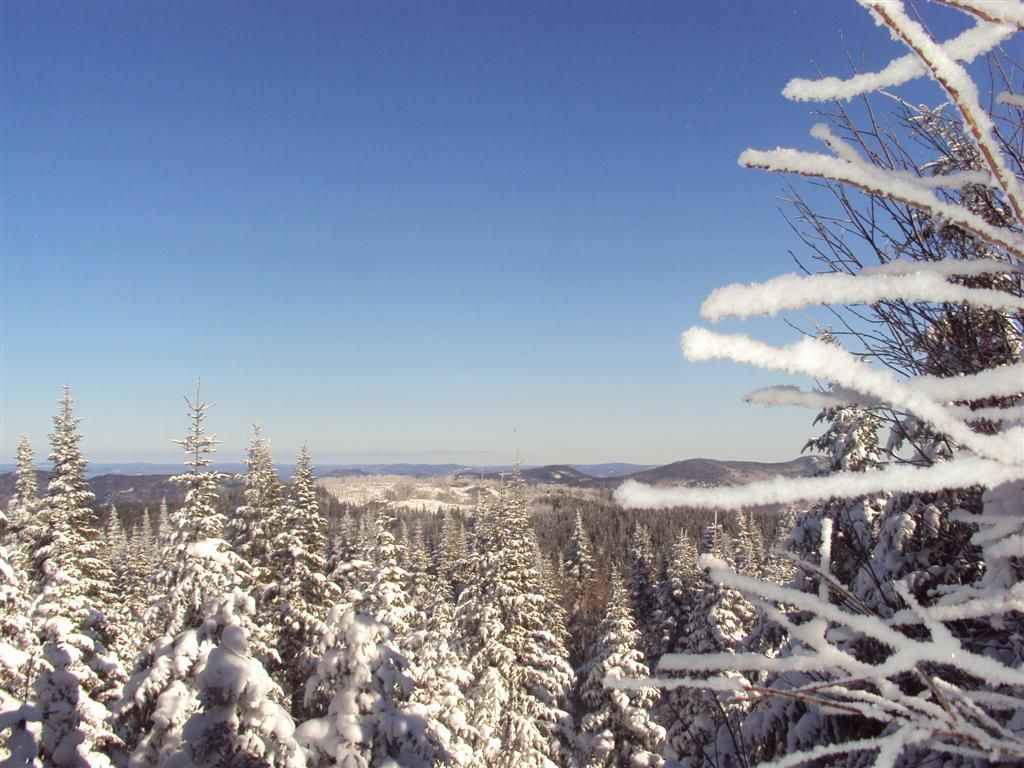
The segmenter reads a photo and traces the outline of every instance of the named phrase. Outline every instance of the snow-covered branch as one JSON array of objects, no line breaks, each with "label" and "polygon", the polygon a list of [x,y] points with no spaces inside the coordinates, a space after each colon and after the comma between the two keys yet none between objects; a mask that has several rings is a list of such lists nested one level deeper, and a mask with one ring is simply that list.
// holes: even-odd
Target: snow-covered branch
[{"label": "snow-covered branch", "polygon": [[[848,100],[864,94],[900,85],[928,74],[928,69],[918,56],[912,53],[895,59],[878,72],[862,73],[849,78],[827,77],[816,80],[796,78],[788,83],[782,93],[786,98],[797,101],[826,101],[835,99]],[[1011,37],[1017,29],[1008,24],[981,22],[942,45],[948,55],[955,59],[969,63],[979,56],[984,55]]]},{"label": "snow-covered branch", "polygon": [[892,32],[917,54],[930,71],[933,79],[943,87],[959,108],[968,132],[973,137],[986,164],[1006,196],[1017,222],[1024,222],[1024,193],[1020,181],[1008,165],[1001,149],[995,138],[995,127],[989,114],[982,108],[977,86],[966,71],[942,46],[935,43],[921,24],[911,19],[904,11],[901,4],[895,4],[888,0],[858,0],[889,27]]},{"label": "snow-covered branch", "polygon": [[789,478],[780,477],[739,486],[705,487],[649,486],[630,479],[615,490],[614,499],[625,508],[660,509],[683,507],[710,509],[742,509],[767,505],[820,500],[836,497],[851,498],[885,492],[930,493],[953,487],[996,484],[1024,478],[1024,466],[974,457],[963,457],[929,467],[918,467],[910,465],[893,465],[884,470],[872,472],[842,472],[820,477]]},{"label": "snow-covered branch", "polygon": [[807,338],[781,348],[762,343],[740,334],[718,334],[695,326],[683,334],[682,346],[685,357],[693,361],[701,360],[726,359],[795,374],[802,374],[837,383],[847,388],[876,398],[896,408],[913,414],[932,425],[935,429],[982,456],[1010,463],[1020,462],[1024,456],[1024,433],[1015,429],[993,435],[976,433],[965,422],[951,416],[941,403],[901,382],[889,371],[873,368],[839,347],[815,339]]},{"label": "snow-covered branch", "polygon": [[885,170],[863,162],[856,162],[820,154],[791,149],[778,149],[767,151],[748,149],[741,153],[738,162],[745,167],[833,180],[854,186],[868,193],[899,201],[926,211],[932,215],[964,229],[997,246],[1004,248],[1020,260],[1024,260],[1024,236],[1007,229],[992,225],[976,214],[961,206],[946,202],[938,197],[932,189],[909,180],[902,174]]},{"label": "snow-covered branch", "polygon": [[728,285],[713,291],[701,306],[701,315],[713,322],[732,316],[742,318],[758,315],[771,315],[802,308],[809,305],[870,304],[885,300],[893,301],[973,304],[978,307],[1011,312],[1024,311],[1024,299],[1002,291],[983,288],[972,288],[949,282],[936,274],[923,272],[911,274],[852,275],[841,273],[806,275],[782,275],[762,283]]}]

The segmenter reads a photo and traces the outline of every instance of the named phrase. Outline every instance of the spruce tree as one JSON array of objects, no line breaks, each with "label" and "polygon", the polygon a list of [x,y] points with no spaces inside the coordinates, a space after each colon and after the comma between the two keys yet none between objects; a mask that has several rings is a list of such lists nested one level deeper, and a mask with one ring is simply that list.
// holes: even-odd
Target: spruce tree
[{"label": "spruce tree", "polygon": [[470,685],[471,678],[455,650],[455,611],[446,591],[437,591],[426,611],[426,622],[415,645],[416,652],[412,670],[416,683],[411,698],[414,713],[418,711],[431,722],[438,741],[440,757],[454,765],[465,766],[472,764],[476,733],[469,722],[466,699],[462,691]]},{"label": "spruce tree", "polygon": [[575,668],[581,664],[586,651],[594,640],[598,618],[594,563],[590,538],[585,528],[581,512],[577,510],[574,519],[574,525],[565,549],[562,567],[565,598],[564,603],[568,619],[570,662]]},{"label": "spruce tree", "polygon": [[281,529],[273,541],[271,562],[279,579],[271,608],[276,626],[276,649],[281,661],[277,676],[296,716],[305,713],[303,704],[305,684],[316,669],[316,644],[323,632],[328,600],[337,590],[325,575],[326,560],[325,522],[319,511],[310,454],[304,445],[299,454],[287,501],[284,505]]},{"label": "spruce tree", "polygon": [[12,548],[11,556],[21,560],[21,552],[13,552],[13,546],[24,546],[24,529],[31,523],[39,504],[38,478],[34,463],[34,452],[27,437],[21,436],[18,447],[15,474],[15,492],[8,505],[7,516],[0,534],[5,545]]},{"label": "spruce tree", "polygon": [[227,536],[233,550],[252,566],[257,583],[273,584],[278,576],[273,561],[273,543],[282,526],[282,517],[283,488],[274,470],[269,441],[261,437],[260,428],[255,425],[245,462],[247,469],[244,478],[244,491],[245,503],[237,508],[228,525]]},{"label": "spruce tree", "polygon": [[529,530],[526,501],[518,470],[511,484],[505,484],[492,508],[485,508],[478,523],[477,546],[469,584],[460,596],[456,611],[460,653],[471,679],[466,691],[470,712],[470,724],[475,732],[475,766],[555,766],[561,764],[570,725],[565,707],[572,680],[563,634],[550,620],[558,609],[538,581],[536,543]]},{"label": "spruce tree", "polygon": [[649,670],[638,647],[639,639],[632,616],[628,595],[618,572],[613,570],[605,618],[599,628],[599,640],[592,645],[582,672],[581,700],[586,712],[580,723],[581,749],[579,764],[585,768],[611,768],[615,766],[661,766],[664,760],[657,754],[665,731],[651,719],[650,712],[657,699],[657,691],[651,688],[621,689],[608,686],[616,681],[649,677]]},{"label": "spruce tree", "polygon": [[28,598],[27,578],[16,561],[8,557],[6,548],[0,545],[0,710],[6,710],[28,700],[30,687],[40,650],[29,618],[30,604]]},{"label": "spruce tree", "polygon": [[636,522],[631,534],[627,555],[627,562],[629,574],[629,590],[630,600],[637,627],[642,637],[646,639],[645,658],[650,661],[654,651],[650,646],[650,639],[656,636],[655,618],[656,604],[653,549],[650,534],[646,526]]},{"label": "spruce tree", "polygon": [[446,580],[451,587],[453,596],[457,597],[468,581],[468,555],[465,531],[461,515],[449,509],[445,511],[441,529],[440,542],[437,553],[438,559],[437,569],[439,576]]},{"label": "spruce tree", "polygon": [[86,462],[80,450],[79,420],[73,414],[69,387],[65,385],[58,414],[54,418],[55,431],[51,436],[53,471],[43,505],[46,511],[38,518],[48,523],[49,531],[37,540],[33,560],[40,578],[40,591],[32,607],[32,615],[42,637],[59,646],[70,644],[75,647],[53,652],[54,657],[68,657],[71,671],[81,682],[83,694],[104,702],[111,697],[124,674],[120,662],[111,651],[111,627],[104,612],[114,603],[110,587],[112,576],[102,556],[94,511],[88,506],[94,499],[85,479]]},{"label": "spruce tree", "polygon": [[308,720],[299,727],[297,737],[309,752],[313,766],[340,766],[362,768],[395,764],[415,768],[431,766],[438,757],[438,744],[427,720],[406,703],[413,689],[408,660],[397,651],[391,630],[369,614],[356,609],[352,604],[342,601],[331,607],[316,674],[310,679],[311,704],[317,697],[317,692],[330,698],[325,714]]},{"label": "spruce tree", "polygon": [[[155,635],[143,648],[135,662],[134,671],[115,710],[119,732],[125,739],[133,768],[154,768],[180,743],[182,725],[199,707],[196,691],[196,677],[225,623],[241,623],[250,639],[259,635],[253,619],[256,604],[244,590],[252,582],[248,564],[232,551],[221,535],[225,523],[216,506],[220,475],[205,470],[217,442],[215,436],[206,434],[204,423],[209,406],[200,399],[198,384],[195,400],[186,399],[191,423],[185,440],[177,441],[185,449],[189,472],[174,479],[186,486],[185,503],[170,516],[163,559],[165,570],[155,584],[164,590],[146,612],[145,623]],[[226,605],[244,607],[227,612]]]},{"label": "spruce tree", "polygon": [[217,645],[210,650],[196,680],[200,710],[192,714],[181,730],[182,749],[165,761],[162,768],[221,768],[225,766],[267,766],[271,768],[303,768],[306,764],[305,755],[294,736],[295,727],[289,714],[275,699],[280,699],[280,692],[260,663],[250,656],[245,627],[229,619],[222,628]]},{"label": "spruce tree", "polygon": [[207,434],[204,422],[211,405],[201,401],[198,383],[195,400],[185,398],[191,423],[186,438],[174,441],[183,446],[189,471],[172,479],[186,487],[184,503],[170,515],[168,538],[164,546],[165,568],[157,585],[167,591],[159,596],[148,612],[147,621],[158,633],[173,637],[186,628],[194,627],[203,620],[203,610],[207,600],[251,582],[249,564],[233,552],[222,536],[225,528],[224,517],[217,508],[218,484],[225,476],[205,469],[211,464],[210,456],[218,443],[215,435]]}]

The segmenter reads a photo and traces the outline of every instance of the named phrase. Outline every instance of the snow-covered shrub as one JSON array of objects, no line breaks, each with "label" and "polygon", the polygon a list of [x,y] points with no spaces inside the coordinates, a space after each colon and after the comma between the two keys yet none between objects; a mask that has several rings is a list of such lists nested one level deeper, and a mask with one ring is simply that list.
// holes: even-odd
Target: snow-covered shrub
[{"label": "snow-covered shrub", "polygon": [[[970,765],[1024,761],[1024,588],[1024,460],[1022,330],[1024,323],[1024,162],[1020,68],[1006,58],[991,69],[998,86],[985,107],[968,69],[971,61],[1012,40],[1019,44],[1024,15],[1022,3],[948,0],[969,15],[972,26],[948,42],[937,43],[897,0],[860,0],[878,22],[910,51],[878,72],[789,83],[784,93],[792,99],[833,101],[837,118],[812,130],[832,154],[783,149],[743,152],[741,165],[819,178],[843,206],[840,216],[817,216],[803,200],[797,205],[808,243],[826,272],[783,276],[762,284],[729,286],[711,293],[701,309],[707,320],[772,314],[812,305],[855,306],[841,339],[853,349],[810,337],[780,349],[747,337],[694,328],[682,335],[683,353],[691,360],[727,359],[829,382],[824,393],[779,387],[753,394],[752,401],[824,407],[828,430],[815,447],[828,451],[834,470],[825,476],[761,482],[738,488],[649,488],[629,481],[616,492],[620,503],[634,507],[687,506],[736,510],[769,503],[817,502],[801,519],[796,539],[801,575],[788,587],[742,574],[724,558],[705,553],[699,561],[716,583],[739,591],[787,633],[787,648],[774,656],[725,650],[707,654],[663,656],[659,666],[666,686],[710,689],[769,702],[747,717],[743,730],[751,753],[785,767],[815,760],[914,766],[931,760]],[[841,102],[873,92],[892,99],[917,144],[912,149],[893,144],[877,121],[861,132]],[[914,107],[889,91],[925,75],[940,86],[949,102],[941,108]],[[886,445],[875,445],[873,431],[880,426],[892,435]],[[756,685],[735,672],[768,679]],[[864,267],[865,253],[881,263]]]}]

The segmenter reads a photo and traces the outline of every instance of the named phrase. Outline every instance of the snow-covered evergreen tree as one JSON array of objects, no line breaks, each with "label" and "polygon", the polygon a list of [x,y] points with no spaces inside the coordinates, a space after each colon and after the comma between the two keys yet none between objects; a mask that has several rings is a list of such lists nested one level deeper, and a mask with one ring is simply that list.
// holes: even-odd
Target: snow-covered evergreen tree
[{"label": "snow-covered evergreen tree", "polygon": [[[23,545],[21,534],[26,526],[30,524],[39,504],[39,495],[37,473],[34,463],[34,453],[30,442],[27,437],[21,436],[18,447],[15,474],[15,492],[9,503],[3,528],[0,532],[4,545],[10,547],[16,543]],[[10,552],[17,560],[20,553]]]},{"label": "snow-covered evergreen tree", "polygon": [[[106,768],[112,765],[108,754],[120,744],[111,727],[107,708],[95,700],[84,684],[96,679],[96,673],[87,666],[93,647],[91,639],[83,635],[73,622],[63,616],[51,616],[46,623],[46,641],[43,646],[43,666],[34,683],[34,699],[41,719],[40,749],[44,765],[56,768]],[[101,678],[94,686],[101,687],[108,681]]]},{"label": "snow-covered evergreen tree", "polygon": [[272,545],[272,565],[278,579],[271,606],[276,625],[275,642],[280,661],[277,677],[291,706],[291,712],[297,716],[304,714],[303,704],[306,682],[316,670],[317,643],[324,630],[324,622],[330,598],[336,589],[326,576],[326,551],[325,522],[319,511],[310,453],[304,445],[298,456],[296,470],[291,482],[288,500],[282,505],[283,516],[281,527]]},{"label": "snow-covered evergreen tree", "polygon": [[222,536],[225,528],[224,517],[217,508],[218,484],[224,476],[205,470],[211,463],[210,456],[218,442],[215,435],[207,434],[204,423],[207,412],[212,405],[201,401],[198,384],[195,400],[185,398],[191,423],[185,439],[177,441],[184,449],[189,472],[172,478],[186,488],[185,502],[170,515],[168,540],[164,546],[166,567],[157,586],[166,589],[166,593],[158,596],[147,615],[147,623],[160,635],[175,636],[184,629],[196,626],[203,620],[203,610],[207,601],[214,596],[229,593],[236,587],[250,583],[249,564],[233,552]]},{"label": "snow-covered evergreen tree", "polygon": [[280,698],[280,692],[260,663],[249,655],[246,631],[240,624],[228,622],[221,630],[219,643],[210,650],[196,680],[201,709],[193,714],[182,727],[182,749],[163,763],[164,768],[221,768],[225,766],[268,766],[272,768],[302,768],[306,765],[305,754],[295,739],[295,727],[290,714],[274,700]]},{"label": "snow-covered evergreen tree", "polygon": [[[151,596],[151,586],[155,577],[158,559],[157,543],[154,535],[150,513],[148,507],[143,510],[142,518],[132,531],[128,546],[128,554],[123,571],[125,602],[131,626],[140,627]],[[136,630],[136,645],[141,641],[137,638],[141,632]],[[133,656],[138,653],[139,648],[136,647]]]},{"label": "snow-covered evergreen tree", "polygon": [[[229,592],[209,598],[200,611],[195,623],[173,637],[165,635],[148,644],[142,651],[136,664],[136,671],[125,685],[123,698],[114,708],[119,733],[124,738],[128,755],[127,765],[131,768],[167,768],[181,759],[185,736],[183,729],[192,716],[201,710],[199,678],[205,668],[209,655],[221,641],[225,627],[241,628],[247,637],[254,627],[255,603],[251,596],[238,587]],[[259,687],[264,695],[276,699],[280,695],[272,685]],[[263,675],[262,669],[253,666],[253,674]]]},{"label": "snow-covered evergreen tree", "polygon": [[470,583],[460,595],[456,610],[460,654],[472,679],[465,692],[470,706],[470,723],[475,732],[475,766],[557,766],[563,761],[570,725],[565,706],[573,678],[562,635],[549,619],[558,609],[538,581],[536,543],[530,532],[522,481],[517,472],[511,484],[504,485],[492,509],[485,509],[478,523],[478,550],[473,559]]},{"label": "snow-covered evergreen tree", "polygon": [[564,552],[561,583],[564,584],[565,605],[568,621],[570,663],[576,668],[582,663],[585,653],[596,638],[596,628],[599,621],[595,579],[595,570],[590,539],[583,522],[582,514],[577,510],[574,519],[573,529]]},{"label": "snow-covered evergreen tree", "polygon": [[468,564],[468,554],[465,530],[461,516],[449,509],[445,511],[441,529],[440,542],[438,548],[438,560],[437,569],[439,576],[443,577],[452,586],[453,594],[457,597],[469,579]]},{"label": "snow-covered evergreen tree", "polygon": [[422,612],[428,605],[433,604],[438,587],[437,578],[432,572],[431,559],[427,549],[422,518],[418,518],[411,529],[406,529],[403,539],[405,553],[402,565],[408,576],[408,592],[413,605]]},{"label": "snow-covered evergreen tree", "polygon": [[29,618],[30,604],[28,598],[27,578],[17,562],[8,557],[6,548],[0,545],[0,710],[6,710],[29,700],[30,687],[38,661],[39,649]]},{"label": "snow-covered evergreen tree", "polygon": [[37,573],[41,575],[40,591],[32,607],[33,618],[43,638],[59,644],[76,644],[66,652],[73,664],[82,663],[75,671],[81,683],[83,694],[105,701],[111,697],[124,676],[120,661],[108,650],[111,644],[111,629],[104,611],[114,603],[110,587],[112,576],[102,556],[94,511],[88,505],[95,499],[85,480],[86,462],[80,450],[79,420],[73,414],[69,387],[65,386],[58,413],[55,417],[50,458],[54,467],[43,506],[46,511],[38,519],[46,521],[50,530],[35,542],[37,546],[32,558]]},{"label": "snow-covered evergreen tree", "polygon": [[454,608],[446,591],[437,591],[426,611],[426,621],[414,642],[416,652],[412,670],[416,683],[412,693],[411,701],[433,725],[441,755],[453,765],[464,766],[472,764],[476,732],[469,723],[466,699],[462,691],[469,686],[471,679],[453,647],[455,639]]},{"label": "snow-covered evergreen tree", "polygon": [[138,650],[137,629],[132,626],[133,618],[131,604],[128,599],[127,584],[127,571],[132,565],[131,554],[127,534],[116,507],[111,506],[108,513],[108,521],[102,536],[102,548],[100,552],[110,578],[107,584],[108,597],[104,610],[108,628],[108,637],[111,649],[119,659],[129,661],[133,659]]},{"label": "snow-covered evergreen tree", "polygon": [[656,598],[654,554],[650,534],[646,526],[636,522],[631,534],[627,555],[627,562],[629,577],[629,595],[637,627],[647,647],[644,648],[645,658],[650,659],[653,651],[649,646],[650,639],[656,636],[657,631],[655,625]]},{"label": "snow-covered evergreen tree", "polygon": [[319,690],[327,693],[330,698],[325,715],[305,721],[298,729],[297,738],[309,752],[312,766],[341,766],[345,768],[373,768],[377,766],[398,765],[416,768],[431,766],[438,757],[438,747],[427,718],[406,705],[413,688],[408,661],[396,650],[390,629],[370,615],[343,601],[332,607],[327,620],[327,630],[322,641],[322,653],[315,676],[310,680],[311,699]]},{"label": "snow-covered evergreen tree", "polygon": [[651,719],[650,712],[657,699],[657,691],[651,687],[630,690],[607,687],[606,682],[649,677],[649,671],[638,648],[639,639],[632,616],[628,595],[618,572],[613,571],[606,614],[599,628],[599,639],[590,649],[582,673],[581,701],[587,712],[580,722],[581,744],[580,765],[586,768],[610,768],[614,766],[661,766],[664,761],[658,754],[665,731]]},{"label": "snow-covered evergreen tree", "polygon": [[667,558],[664,578],[659,584],[657,595],[657,635],[649,640],[657,656],[684,650],[687,625],[695,609],[696,596],[700,593],[703,576],[697,565],[697,549],[695,543],[686,530],[682,529]]},{"label": "snow-covered evergreen tree", "polygon": [[231,622],[242,623],[250,638],[258,634],[252,620],[255,610],[252,598],[240,590],[251,583],[248,564],[233,551],[222,537],[223,517],[216,508],[218,475],[206,470],[217,440],[205,431],[204,420],[210,405],[201,401],[198,388],[194,402],[186,397],[191,423],[186,439],[179,441],[186,453],[189,472],[175,479],[187,487],[184,504],[171,515],[163,563],[166,569],[155,586],[167,590],[152,603],[144,620],[154,637],[141,650],[116,712],[119,733],[124,737],[131,756],[131,768],[154,768],[180,746],[181,726],[198,707],[195,677],[225,621],[211,619],[211,611],[220,615],[228,598],[235,604],[245,603],[245,610],[231,611]]},{"label": "snow-covered evergreen tree", "polygon": [[3,746],[0,750],[0,768],[38,768],[39,744],[33,725],[41,719],[38,708],[32,705],[23,704],[12,709],[0,708],[0,733],[7,732],[3,737]]},{"label": "snow-covered evergreen tree", "polygon": [[237,508],[228,523],[227,537],[234,551],[254,568],[254,576],[258,583],[266,584],[275,582],[279,574],[274,572],[273,543],[283,525],[282,517],[283,489],[274,469],[269,441],[262,438],[259,427],[255,425],[245,462],[247,469],[244,478],[244,491],[245,503]]}]

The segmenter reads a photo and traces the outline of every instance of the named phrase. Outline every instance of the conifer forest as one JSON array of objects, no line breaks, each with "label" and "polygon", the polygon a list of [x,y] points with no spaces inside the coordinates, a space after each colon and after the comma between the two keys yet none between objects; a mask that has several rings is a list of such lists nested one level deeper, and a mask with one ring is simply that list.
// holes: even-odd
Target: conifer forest
[{"label": "conifer forest", "polygon": [[[815,473],[738,484],[624,482],[588,491],[530,482],[518,468],[497,479],[459,478],[463,502],[420,507],[333,495],[309,452],[273,458],[268,437],[254,431],[240,476],[216,472],[216,416],[199,387],[184,400],[178,494],[151,505],[115,508],[98,502],[88,483],[81,429],[70,386],[58,401],[48,448],[21,440],[11,496],[0,522],[0,765],[57,768],[329,768],[460,766],[487,768],[842,766],[1024,766],[1024,34],[1024,2],[944,0],[969,22],[954,39],[934,40],[916,13],[894,0],[859,0],[904,52],[882,68],[790,81],[783,96],[817,104],[821,121],[809,128],[818,149],[747,149],[738,161],[750,171],[784,174],[799,273],[714,290],[700,309],[708,324],[823,306],[831,319],[780,346],[700,326],[684,331],[681,350],[689,361],[725,360],[818,381],[816,389],[779,385],[750,393],[753,405],[796,405],[807,424],[807,452],[820,458]],[[904,90],[930,82],[939,99],[924,105]],[[294,473],[280,478],[274,460],[294,461]]]}]

